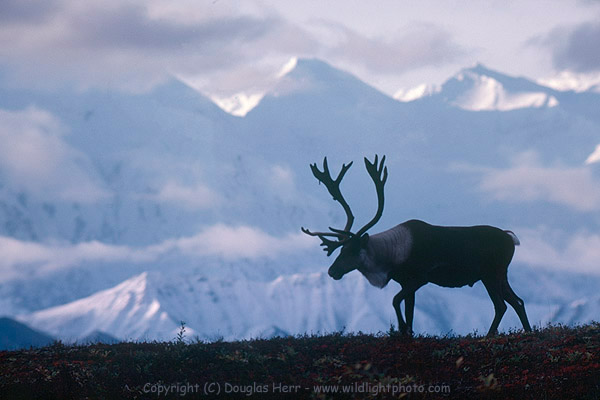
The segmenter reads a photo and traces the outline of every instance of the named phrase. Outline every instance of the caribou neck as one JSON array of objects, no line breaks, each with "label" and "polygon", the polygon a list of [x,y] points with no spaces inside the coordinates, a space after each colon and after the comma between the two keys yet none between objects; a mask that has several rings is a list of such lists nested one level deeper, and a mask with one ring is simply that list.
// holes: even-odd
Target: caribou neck
[{"label": "caribou neck", "polygon": [[401,224],[393,228],[383,232],[370,236],[366,248],[362,249],[360,255],[361,260],[359,270],[373,286],[384,288],[391,279],[390,272],[396,267],[404,263],[409,257],[412,246],[412,236],[408,228]]}]

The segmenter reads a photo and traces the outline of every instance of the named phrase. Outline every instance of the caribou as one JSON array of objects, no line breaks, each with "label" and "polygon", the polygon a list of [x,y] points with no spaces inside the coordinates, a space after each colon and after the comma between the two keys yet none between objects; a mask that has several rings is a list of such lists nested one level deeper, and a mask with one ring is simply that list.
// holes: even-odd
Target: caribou
[{"label": "caribou", "polygon": [[[305,234],[318,237],[328,256],[341,247],[340,252],[327,272],[335,281],[354,270],[359,270],[374,287],[383,288],[392,280],[400,284],[402,290],[392,299],[398,322],[398,331],[405,335],[412,335],[412,330],[416,291],[429,282],[444,287],[455,287],[472,286],[481,280],[495,308],[495,315],[487,335],[492,336],[497,334],[498,326],[507,308],[505,301],[516,311],[525,331],[531,331],[523,300],[516,295],[508,282],[507,271],[519,240],[513,232],[486,225],[464,227],[444,226],[435,226],[419,220],[409,220],[381,233],[370,235],[366,232],[377,223],[383,214],[384,204],[384,188],[388,175],[387,166],[384,167],[385,155],[379,163],[377,154],[373,163],[364,158],[366,169],[375,185],[378,202],[376,214],[368,223],[353,234],[351,230],[354,220],[353,214],[340,189],[340,183],[353,162],[343,164],[337,178],[333,179],[325,156],[322,171],[314,164],[310,165],[313,174],[343,208],[347,218],[345,227],[341,230],[331,227],[325,232],[313,232],[303,227],[301,229]],[[399,307],[404,300],[406,322]]]}]

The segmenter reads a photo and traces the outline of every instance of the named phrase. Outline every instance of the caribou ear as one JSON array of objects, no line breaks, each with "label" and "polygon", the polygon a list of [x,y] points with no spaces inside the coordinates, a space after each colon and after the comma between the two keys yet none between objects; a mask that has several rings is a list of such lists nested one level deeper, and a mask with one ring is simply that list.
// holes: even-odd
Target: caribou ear
[{"label": "caribou ear", "polygon": [[361,236],[360,241],[361,248],[366,248],[369,240],[369,235],[370,234],[366,233]]}]

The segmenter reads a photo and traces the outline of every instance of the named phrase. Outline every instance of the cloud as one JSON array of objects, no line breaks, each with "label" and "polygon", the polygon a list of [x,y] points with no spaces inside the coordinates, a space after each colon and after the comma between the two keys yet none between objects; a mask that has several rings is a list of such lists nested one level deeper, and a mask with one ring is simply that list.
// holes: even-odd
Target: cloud
[{"label": "cloud", "polygon": [[538,267],[550,268],[587,273],[600,274],[600,235],[586,232],[579,232],[568,236],[563,232],[541,228],[534,229],[520,228],[515,230],[519,232],[519,237],[522,244],[515,256],[515,261]]},{"label": "cloud", "polygon": [[272,259],[314,247],[314,241],[301,233],[290,233],[283,236],[273,236],[257,228],[246,226],[229,226],[222,223],[207,227],[197,234],[192,236],[165,240],[160,243],[144,247],[135,247],[107,244],[96,241],[84,242],[76,244],[27,242],[12,238],[0,236],[0,281],[31,273],[42,273],[64,268],[75,267],[87,263],[124,263],[134,264],[155,262],[165,255],[179,254],[195,258],[218,257],[230,261],[245,259]]},{"label": "cloud", "polygon": [[198,209],[204,209],[209,208],[217,204],[220,200],[220,196],[211,189],[205,186],[200,184],[193,186],[187,186],[174,182],[167,182],[158,192],[153,198],[160,202],[173,202],[181,204],[191,210]]},{"label": "cloud", "polygon": [[89,173],[92,165],[85,155],[69,145],[64,139],[66,130],[57,118],[45,111],[33,107],[16,111],[0,110],[0,176],[4,176],[16,190],[26,189],[35,195],[51,199],[85,202],[94,202],[109,196],[97,179]]},{"label": "cloud", "polygon": [[92,262],[149,262],[156,258],[155,253],[136,250],[125,246],[108,245],[97,241],[87,242],[76,244],[45,244],[34,242],[28,242],[8,237],[0,236],[0,252],[3,256],[0,260],[0,281],[35,273],[42,273]]},{"label": "cloud", "polygon": [[216,46],[225,48],[233,42],[251,42],[268,34],[279,21],[273,18],[264,18],[245,15],[221,16],[211,19],[205,19],[183,23],[175,19],[152,17],[148,9],[140,4],[124,2],[121,6],[108,8],[96,7],[73,14],[67,22],[71,30],[79,32],[77,36],[70,38],[67,43],[82,47],[87,46],[97,49],[106,48],[110,50],[142,50],[147,49],[160,51],[192,45],[198,50],[207,52]]},{"label": "cloud", "polygon": [[266,169],[267,174],[260,174],[262,175],[259,179],[263,184],[266,190],[268,190],[269,196],[276,197],[285,202],[294,203],[302,196],[299,192],[295,182],[295,174],[289,167],[280,165],[273,165]]},{"label": "cloud", "polygon": [[233,227],[221,224],[217,224],[192,237],[184,238],[167,242],[162,246],[175,248],[184,253],[201,256],[219,256],[226,260],[268,258],[275,258],[283,254],[290,254],[300,250],[312,247],[314,242],[300,233],[288,234],[281,237],[272,236],[256,228],[245,226]]},{"label": "cloud", "polygon": [[76,0],[50,0],[46,3],[10,0],[2,3],[5,23],[0,24],[0,65],[11,83],[31,86],[68,84],[81,88],[112,86],[130,91],[146,91],[176,75],[213,98],[230,99],[234,95],[256,99],[272,86],[282,65],[292,57],[322,57],[333,63],[346,63],[367,74],[397,74],[424,66],[438,66],[455,61],[467,51],[457,44],[449,32],[435,25],[414,23],[389,36],[367,36],[338,23],[323,21],[310,25],[297,25],[263,3],[238,1],[202,2],[183,0],[167,2],[160,0],[139,1],[93,0],[82,3]]},{"label": "cloud", "polygon": [[131,89],[145,90],[175,74],[201,74],[210,81],[212,73],[221,78],[229,68],[249,67],[258,60],[277,53],[279,63],[293,55],[314,49],[316,44],[310,35],[269,10],[244,10],[243,4],[223,2],[219,4],[183,1],[167,3],[156,0],[147,2],[99,0],[82,3],[75,0],[55,0],[52,7],[42,7],[36,11],[36,17],[24,15],[26,9],[11,0],[9,7],[13,16],[10,24],[0,24],[0,56],[13,74],[25,82],[34,78],[41,82],[51,79],[68,82],[79,81],[80,86],[111,85]]},{"label": "cloud", "polygon": [[342,25],[322,21],[320,25],[332,39],[328,47],[324,50],[327,55],[343,60],[359,64],[371,72],[387,74],[398,74],[413,69],[429,66],[438,66],[453,62],[466,54],[468,50],[454,41],[450,32],[432,24],[420,23],[407,26],[395,33],[385,37],[368,37]]},{"label": "cloud", "polygon": [[575,72],[586,73],[600,71],[600,53],[598,50],[598,44],[600,41],[600,22],[594,21],[585,23],[572,27],[563,27],[557,28],[545,35],[532,39],[528,44],[540,44],[549,49],[551,53],[553,66],[559,70],[570,70]]},{"label": "cloud", "polygon": [[535,153],[523,153],[516,160],[514,165],[505,169],[486,168],[472,169],[482,173],[480,189],[498,200],[510,202],[533,202],[538,201],[549,202],[569,207],[578,211],[589,212],[600,210],[600,183],[594,177],[592,170],[587,166],[570,167],[566,166],[553,166],[549,167],[541,165]]},{"label": "cloud", "polygon": [[38,1],[24,0],[3,0],[0,3],[0,22],[7,24],[24,23],[22,22],[33,23],[39,23],[44,21],[51,17],[58,7],[57,1],[53,0]]}]

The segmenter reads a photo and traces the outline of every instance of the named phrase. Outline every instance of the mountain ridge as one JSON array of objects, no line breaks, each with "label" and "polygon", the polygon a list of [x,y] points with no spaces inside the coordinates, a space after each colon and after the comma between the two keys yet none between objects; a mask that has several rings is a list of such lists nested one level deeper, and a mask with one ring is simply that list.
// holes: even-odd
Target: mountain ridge
[{"label": "mountain ridge", "polygon": [[[185,322],[187,337],[210,341],[219,338],[234,340],[308,333],[331,333],[343,328],[348,331],[374,333],[386,331],[391,324],[396,324],[391,300],[401,288],[393,281],[383,290],[371,287],[363,276],[356,271],[339,281],[333,281],[324,272],[282,276],[267,282],[215,279],[194,275],[171,277],[160,272],[142,273],[114,287],[68,304],[18,316],[19,320],[69,342],[84,341],[98,331],[120,340],[173,340]],[[600,284],[600,277],[581,275],[577,279],[588,281],[587,290],[571,278],[570,274],[513,266],[509,272],[516,291],[523,297],[531,322],[538,326],[561,323],[571,325],[584,323],[593,319],[600,300],[589,283]],[[429,284],[417,292],[415,316],[415,332],[435,335],[471,333],[475,331],[485,332],[493,317],[493,305],[482,285],[478,282],[474,288],[443,288]],[[525,282],[535,277],[537,283],[547,281],[556,282],[557,276],[559,281],[572,282],[555,291],[554,299],[547,297],[543,290],[529,291]],[[500,327],[503,331],[522,328],[515,312],[509,307]],[[577,299],[570,298],[575,291],[579,291]]]}]

